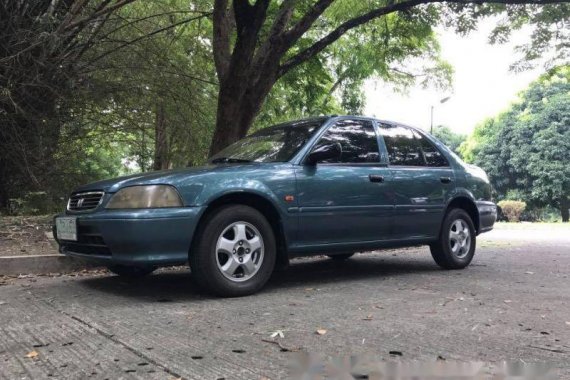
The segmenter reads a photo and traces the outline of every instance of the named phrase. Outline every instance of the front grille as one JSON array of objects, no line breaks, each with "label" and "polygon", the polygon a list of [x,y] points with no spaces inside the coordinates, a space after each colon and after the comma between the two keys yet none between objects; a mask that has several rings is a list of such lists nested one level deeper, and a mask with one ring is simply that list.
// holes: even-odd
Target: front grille
[{"label": "front grille", "polygon": [[80,193],[72,194],[68,202],[67,210],[71,211],[86,211],[95,209],[101,202],[104,192],[86,192]]}]

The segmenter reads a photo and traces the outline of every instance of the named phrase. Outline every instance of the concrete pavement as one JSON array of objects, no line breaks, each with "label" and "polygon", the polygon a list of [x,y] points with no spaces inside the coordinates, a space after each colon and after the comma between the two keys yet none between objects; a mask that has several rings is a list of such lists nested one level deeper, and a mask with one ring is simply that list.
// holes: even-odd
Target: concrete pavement
[{"label": "concrete pavement", "polygon": [[[561,370],[560,378],[570,378],[570,238],[532,240],[519,236],[502,238],[495,233],[487,238],[482,234],[474,263],[465,271],[441,271],[433,262],[426,248],[378,252],[359,255],[342,264],[321,258],[294,261],[290,269],[274,276],[265,290],[251,297],[236,299],[219,299],[203,295],[192,284],[187,270],[164,270],[141,281],[132,282],[104,273],[71,276],[4,279],[0,291],[0,378],[135,378],[242,379],[285,378],[289,373],[289,363],[303,352],[321,353],[325,359],[353,355],[373,355],[375,360],[470,361],[496,362],[506,360],[551,362]],[[280,331],[284,338],[270,337]]]}]

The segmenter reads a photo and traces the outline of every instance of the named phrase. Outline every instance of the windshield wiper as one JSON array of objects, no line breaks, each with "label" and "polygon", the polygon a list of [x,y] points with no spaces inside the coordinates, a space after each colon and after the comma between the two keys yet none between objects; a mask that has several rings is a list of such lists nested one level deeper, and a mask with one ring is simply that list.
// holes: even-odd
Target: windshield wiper
[{"label": "windshield wiper", "polygon": [[211,163],[215,163],[213,164],[220,163],[247,163],[254,162],[251,160],[243,159],[227,157],[220,157],[212,160],[211,159]]}]

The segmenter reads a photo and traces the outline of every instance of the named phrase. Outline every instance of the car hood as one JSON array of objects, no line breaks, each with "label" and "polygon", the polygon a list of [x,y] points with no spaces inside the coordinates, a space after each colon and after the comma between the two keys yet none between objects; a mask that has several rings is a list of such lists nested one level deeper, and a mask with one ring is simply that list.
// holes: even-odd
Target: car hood
[{"label": "car hood", "polygon": [[489,180],[485,170],[478,166],[471,164],[465,164],[465,169],[466,173],[467,173],[474,177],[479,178],[485,182],[489,184]]},{"label": "car hood", "polygon": [[198,176],[203,174],[219,172],[239,170],[246,166],[257,166],[261,163],[246,163],[242,164],[230,164],[216,165],[212,164],[196,167],[172,170],[163,170],[137,174],[110,179],[100,181],[84,185],[77,188],[73,191],[75,193],[89,191],[103,191],[109,193],[113,193],[124,187],[140,185],[166,184],[176,186],[181,182],[186,180],[190,177]]}]

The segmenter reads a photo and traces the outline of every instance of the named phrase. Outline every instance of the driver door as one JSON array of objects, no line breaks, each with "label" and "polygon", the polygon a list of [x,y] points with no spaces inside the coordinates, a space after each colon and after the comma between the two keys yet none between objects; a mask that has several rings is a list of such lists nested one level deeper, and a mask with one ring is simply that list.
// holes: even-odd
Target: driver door
[{"label": "driver door", "polygon": [[313,148],[313,150],[325,144],[339,143],[342,149],[340,157],[319,162],[314,165],[301,165],[296,170],[299,207],[299,231],[298,236],[300,246],[342,245],[349,243],[359,243],[366,244],[391,238],[391,223],[393,211],[393,202],[389,193],[391,178],[390,170],[380,160],[377,134],[371,120],[339,120],[327,130]]}]

